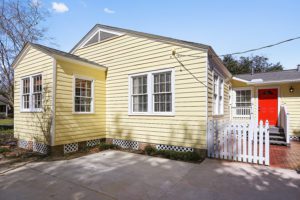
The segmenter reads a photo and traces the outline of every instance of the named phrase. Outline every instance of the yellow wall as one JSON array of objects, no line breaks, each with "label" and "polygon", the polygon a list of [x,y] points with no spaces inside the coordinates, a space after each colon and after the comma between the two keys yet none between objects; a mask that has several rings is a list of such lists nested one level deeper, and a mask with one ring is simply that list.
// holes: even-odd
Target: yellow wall
[{"label": "yellow wall", "polygon": [[47,86],[49,88],[49,92],[47,92],[47,96],[49,105],[46,106],[51,106],[52,100],[52,87],[53,65],[53,61],[51,57],[35,49],[30,47],[29,51],[25,55],[18,65],[14,72],[15,72],[15,76],[14,83],[15,81],[14,90],[14,133],[15,137],[24,140],[32,140],[37,139],[42,143],[44,139],[42,132],[40,128],[42,124],[39,122],[38,117],[39,113],[21,112],[20,109],[21,100],[20,95],[20,90],[21,78],[39,73],[41,73],[43,78],[43,87]]},{"label": "yellow wall", "polygon": [[[232,87],[234,88],[241,87],[245,86],[246,87],[252,88],[253,94],[254,112],[254,116],[257,121],[258,115],[258,110],[257,112],[258,104],[258,97],[257,90],[260,88],[279,88],[279,105],[286,104],[288,112],[290,115],[290,135],[295,135],[300,136],[300,83],[282,84],[272,84],[260,86],[252,86],[241,84],[237,82],[232,82]],[[295,92],[291,94],[289,91],[290,86],[294,86]]]},{"label": "yellow wall", "polygon": [[[102,138],[105,138],[105,124],[106,126],[105,119],[106,121],[105,115],[106,111],[105,106],[105,98],[106,100],[105,91],[105,71],[103,71],[61,61],[57,61],[57,66],[56,75],[57,79],[56,90],[56,106],[55,145],[65,144],[70,143],[90,140]],[[94,114],[78,114],[73,113],[73,75],[78,75],[93,79],[94,79]]]},{"label": "yellow wall", "polygon": [[208,85],[208,94],[207,98],[208,104],[208,120],[215,119],[229,120],[230,116],[230,109],[229,111],[230,105],[229,106],[230,103],[229,94],[231,83],[232,82],[228,81],[228,77],[224,74],[221,74],[222,77],[224,81],[224,113],[221,115],[214,115],[213,111],[214,101],[213,95],[214,91],[213,92],[214,88],[214,73],[215,73],[213,68],[216,67],[217,63],[211,60],[210,62],[210,66],[208,69],[208,79],[207,77],[208,82],[207,87]]},{"label": "yellow wall", "polygon": [[[172,50],[175,49],[181,54],[202,56],[208,55],[205,51],[195,50],[147,39],[125,35],[118,38],[77,50],[75,54],[104,65],[108,67],[106,87],[107,92],[106,97],[107,106],[106,117],[107,138],[129,139],[144,142],[185,146],[191,146],[199,148],[206,148],[206,104],[207,94],[206,89],[189,74],[175,59],[171,57]],[[128,116],[128,75],[132,74],[162,69],[175,67],[175,116]],[[186,57],[179,57],[183,64],[200,80],[206,84],[206,67],[207,65],[206,58]]]}]

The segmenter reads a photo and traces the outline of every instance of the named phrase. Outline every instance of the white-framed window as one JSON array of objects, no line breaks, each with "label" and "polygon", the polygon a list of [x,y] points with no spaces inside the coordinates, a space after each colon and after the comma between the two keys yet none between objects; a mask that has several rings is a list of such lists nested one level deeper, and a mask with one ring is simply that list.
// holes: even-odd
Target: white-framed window
[{"label": "white-framed window", "polygon": [[42,82],[43,82],[41,73],[37,75],[34,75],[26,77],[21,79],[21,111],[33,112],[36,111],[41,111],[42,107],[42,102],[43,96],[42,92],[43,88]]},{"label": "white-framed window", "polygon": [[157,115],[174,115],[175,111],[174,100],[174,84],[175,80],[174,69],[168,69],[162,70],[149,72],[133,75],[129,75],[129,114],[136,115],[134,114]]},{"label": "white-framed window", "polygon": [[238,115],[249,115],[251,114],[251,110],[252,102],[251,103],[252,96],[251,89],[236,89],[235,91],[234,89],[235,95],[235,110],[236,110],[235,114]]},{"label": "white-framed window", "polygon": [[74,79],[74,107],[73,109],[74,113],[92,113],[94,112],[94,108],[93,104],[94,100],[93,98],[94,84],[94,80],[82,77],[79,77],[75,76]]},{"label": "white-framed window", "polygon": [[224,112],[224,82],[223,78],[221,78],[218,74],[214,74],[214,85],[213,90],[214,88],[213,95],[214,100],[213,103],[213,111],[214,115],[222,115]]}]

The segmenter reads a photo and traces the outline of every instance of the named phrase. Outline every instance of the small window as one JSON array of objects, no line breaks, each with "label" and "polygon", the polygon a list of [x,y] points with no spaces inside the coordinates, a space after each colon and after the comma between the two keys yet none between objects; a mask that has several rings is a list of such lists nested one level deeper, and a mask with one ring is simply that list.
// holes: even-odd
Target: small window
[{"label": "small window", "polygon": [[31,112],[36,111],[40,111],[42,108],[43,93],[42,80],[42,75],[35,75],[33,76],[27,77],[22,79],[21,82],[21,111],[27,111]]},{"label": "small window", "polygon": [[148,104],[147,85],[147,75],[144,75],[142,76],[133,77],[132,80],[133,85],[132,83],[133,88],[132,89],[133,93],[132,96],[133,108],[133,112],[147,112],[148,108]]},{"label": "small window", "polygon": [[171,81],[171,72],[162,72],[164,73],[160,73],[154,74],[154,112],[171,112],[172,110],[172,93],[171,86],[172,88]]},{"label": "small window", "polygon": [[214,93],[214,100],[213,109],[214,115],[222,115],[224,112],[224,80],[218,75],[214,75]]},{"label": "small window", "polygon": [[93,94],[92,93],[93,81],[83,79],[75,78],[75,88],[74,107],[75,105],[74,111],[80,113],[89,113],[93,112],[93,105],[92,107],[93,97],[92,99]]}]

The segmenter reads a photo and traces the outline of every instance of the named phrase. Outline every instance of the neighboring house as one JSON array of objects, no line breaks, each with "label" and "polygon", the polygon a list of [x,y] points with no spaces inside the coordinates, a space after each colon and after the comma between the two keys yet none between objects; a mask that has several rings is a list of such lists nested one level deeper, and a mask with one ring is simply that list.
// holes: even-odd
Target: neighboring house
[{"label": "neighboring house", "polygon": [[7,100],[6,99],[6,98],[0,95],[0,118],[8,117],[9,111],[10,111],[10,107]]},{"label": "neighboring house", "polygon": [[[30,147],[33,141],[33,148],[45,149],[44,141],[35,139],[45,137],[45,132],[41,130],[40,116],[47,105],[51,110],[49,117],[51,124],[49,145],[52,151],[69,152],[98,143],[102,138],[119,145],[135,148],[142,148],[147,144],[155,144],[159,148],[187,151],[193,149],[204,153],[207,148],[207,121],[213,119],[231,120],[233,115],[231,107],[240,106],[251,106],[247,103],[230,105],[231,93],[235,87],[247,87],[247,80],[233,78],[211,47],[206,45],[124,29],[102,25],[96,25],[87,33],[69,53],[64,52],[40,45],[27,43],[13,64],[15,71],[15,136],[20,139],[20,146],[26,148]],[[237,92],[245,102],[249,95],[254,97],[254,92]],[[299,98],[300,87],[293,83],[295,98]],[[47,93],[43,92],[43,88],[47,88]],[[296,124],[293,128],[298,129]],[[238,110],[235,115],[239,114]]]}]

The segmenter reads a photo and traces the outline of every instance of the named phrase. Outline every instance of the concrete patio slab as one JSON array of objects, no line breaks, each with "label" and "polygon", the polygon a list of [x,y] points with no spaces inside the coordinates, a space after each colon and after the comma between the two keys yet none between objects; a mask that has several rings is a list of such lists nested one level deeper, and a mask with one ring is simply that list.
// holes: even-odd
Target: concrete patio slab
[{"label": "concrete patio slab", "polygon": [[119,199],[233,199],[282,199],[286,198],[290,200],[295,199],[299,199],[300,193],[300,176],[295,171],[240,163],[227,162],[207,159],[201,164],[196,164],[181,162],[118,151],[105,151],[103,152],[94,154],[70,160],[32,163],[12,171],[6,173],[0,177],[0,199]]}]

